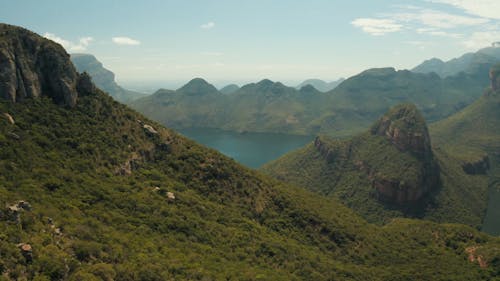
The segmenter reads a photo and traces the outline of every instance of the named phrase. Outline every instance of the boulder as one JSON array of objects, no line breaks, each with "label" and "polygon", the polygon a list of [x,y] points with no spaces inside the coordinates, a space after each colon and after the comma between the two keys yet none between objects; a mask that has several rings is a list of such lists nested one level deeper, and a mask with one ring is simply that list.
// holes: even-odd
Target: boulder
[{"label": "boulder", "polygon": [[151,125],[145,124],[144,123],[143,128],[146,132],[147,134],[152,135],[157,135],[158,133]]},{"label": "boulder", "polygon": [[172,201],[176,199],[175,194],[172,192],[167,192],[166,195],[168,200]]},{"label": "boulder", "polygon": [[21,253],[28,263],[31,263],[33,259],[33,250],[31,245],[26,243],[20,243],[22,244],[18,244],[19,250],[20,248]]},{"label": "boulder", "polygon": [[6,119],[10,124],[14,125],[15,123],[14,119],[13,118],[10,114],[6,113],[3,114]]}]

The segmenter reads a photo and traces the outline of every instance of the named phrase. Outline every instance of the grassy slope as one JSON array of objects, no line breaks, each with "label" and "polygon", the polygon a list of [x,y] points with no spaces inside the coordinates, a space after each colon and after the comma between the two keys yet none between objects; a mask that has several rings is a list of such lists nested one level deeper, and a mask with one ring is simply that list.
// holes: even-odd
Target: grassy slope
[{"label": "grassy slope", "polygon": [[[146,119],[102,94],[98,94],[80,98],[76,108],[70,110],[55,106],[49,99],[29,100],[16,104],[0,101],[0,112],[9,112],[17,122],[13,125],[0,119],[0,207],[26,199],[33,207],[32,211],[22,211],[19,224],[2,217],[0,221],[0,280],[30,279],[41,280],[166,280],[170,279],[213,280],[227,279],[254,280],[485,280],[498,274],[500,242],[468,227],[398,219],[383,227],[370,225],[333,199],[329,199],[279,183],[241,166],[214,151],[200,146]],[[116,176],[116,168],[134,153],[145,157],[131,176]],[[485,269],[467,261],[465,247],[476,246],[490,266]],[[27,263],[17,248],[17,243],[30,243],[33,248],[33,263]],[[153,125],[160,135],[152,136],[146,134],[137,119]],[[175,192],[176,199],[170,202],[165,195],[166,191]],[[62,235],[55,233],[55,228],[61,228]],[[54,228],[48,221],[50,216]]]}]

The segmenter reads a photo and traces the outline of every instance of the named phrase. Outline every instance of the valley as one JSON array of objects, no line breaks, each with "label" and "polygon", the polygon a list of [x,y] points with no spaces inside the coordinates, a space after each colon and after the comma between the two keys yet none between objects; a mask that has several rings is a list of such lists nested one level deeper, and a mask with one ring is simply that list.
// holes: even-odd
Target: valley
[{"label": "valley", "polygon": [[[500,44],[495,28],[500,22],[497,2],[417,1],[405,6],[382,1],[378,3],[287,2],[286,7],[273,1],[232,2],[219,0],[195,2],[156,1],[111,3],[90,1],[81,5],[57,0],[53,3],[16,1],[2,3],[0,30],[0,281],[87,281],[242,280],[441,281],[500,281]],[[138,85],[152,94],[143,93],[123,85]]]}]

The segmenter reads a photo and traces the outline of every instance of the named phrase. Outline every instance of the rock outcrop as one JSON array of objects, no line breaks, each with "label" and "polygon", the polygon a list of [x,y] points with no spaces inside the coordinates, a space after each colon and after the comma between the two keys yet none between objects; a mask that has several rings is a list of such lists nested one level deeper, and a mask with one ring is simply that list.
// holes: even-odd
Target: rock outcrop
[{"label": "rock outcrop", "polygon": [[16,124],[15,123],[14,118],[9,114],[8,113],[4,113],[3,115],[6,120],[12,125]]},{"label": "rock outcrop", "polygon": [[[382,172],[383,168],[374,168],[370,170],[369,177],[380,199],[391,203],[402,204],[415,202],[422,198],[424,195],[439,184],[439,167],[433,156],[430,138],[426,124],[424,119],[416,107],[411,104],[403,104],[393,108],[377,122],[372,127],[371,134],[385,137],[394,146],[403,153],[411,153],[416,160],[415,164],[411,168],[414,172],[412,177],[403,179],[393,175],[388,175]],[[379,163],[379,165],[384,165],[384,163]],[[395,174],[398,175],[397,170]]]},{"label": "rock outcrop", "polygon": [[482,155],[479,159],[469,161],[462,163],[462,168],[464,172],[471,175],[475,175],[486,174],[488,171],[490,167],[490,163],[489,158],[487,154],[484,154],[486,155]]},{"label": "rock outcrop", "polygon": [[384,136],[402,152],[410,151],[412,153],[420,157],[428,158],[432,153],[429,133],[423,117],[418,110],[413,104],[405,104],[394,107],[377,122],[372,127],[370,132],[374,135]]},{"label": "rock outcrop", "polygon": [[489,75],[491,83],[491,88],[493,91],[497,91],[500,90],[500,64],[497,64],[491,68]]},{"label": "rock outcrop", "polygon": [[25,29],[5,24],[0,24],[0,95],[4,98],[16,102],[26,98],[37,98],[43,96],[50,97],[55,103],[72,107],[76,104],[78,96],[77,86],[79,81],[79,76],[62,46]]}]

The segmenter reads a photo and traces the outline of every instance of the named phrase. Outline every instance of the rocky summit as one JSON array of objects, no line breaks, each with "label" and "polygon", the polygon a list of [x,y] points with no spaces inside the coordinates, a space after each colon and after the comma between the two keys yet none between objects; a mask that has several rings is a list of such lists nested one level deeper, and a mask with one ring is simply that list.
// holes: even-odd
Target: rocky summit
[{"label": "rocky summit", "polygon": [[88,84],[86,80],[89,76],[80,76],[70,61],[69,56],[59,44],[39,36],[34,33],[19,27],[4,24],[0,24],[0,92],[1,96],[14,102],[30,97],[34,97],[47,96],[51,98],[58,104],[63,104],[71,107],[75,106],[78,96],[78,88],[86,88],[85,86],[79,87],[78,83]]},{"label": "rocky summit", "polygon": [[[369,131],[349,139],[335,139],[324,136],[316,137],[315,142],[266,165],[261,169],[275,178],[299,185],[313,191],[340,199],[343,203],[355,210],[369,221],[384,222],[399,216],[418,217],[436,221],[461,222],[476,226],[480,224],[486,205],[487,178],[482,163],[466,165],[461,161],[452,160],[449,155],[440,150],[433,151],[426,122],[417,108],[411,104],[402,104],[392,108],[374,123]],[[456,194],[468,194],[468,196],[456,196]]]},{"label": "rocky summit", "polygon": [[419,167],[413,178],[401,180],[397,177],[392,179],[385,174],[372,171],[370,171],[370,177],[374,187],[379,194],[380,198],[401,204],[407,202],[414,202],[420,199],[429,191],[438,185],[439,179],[439,169],[437,164],[433,158],[429,133],[424,119],[416,107],[411,104],[404,104],[393,108],[377,122],[372,126],[371,133],[374,135],[384,136],[390,143],[403,152],[409,152],[414,155],[419,159]]}]

